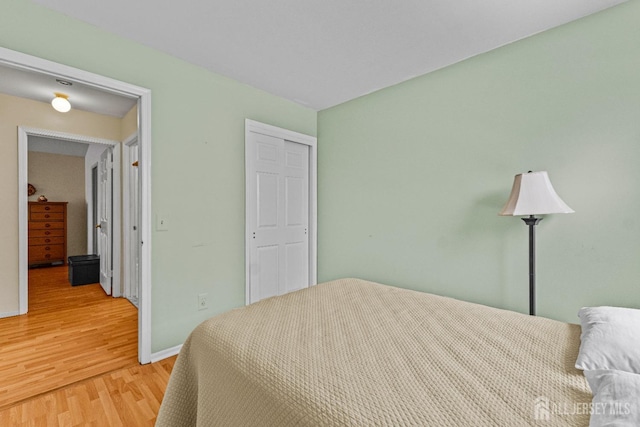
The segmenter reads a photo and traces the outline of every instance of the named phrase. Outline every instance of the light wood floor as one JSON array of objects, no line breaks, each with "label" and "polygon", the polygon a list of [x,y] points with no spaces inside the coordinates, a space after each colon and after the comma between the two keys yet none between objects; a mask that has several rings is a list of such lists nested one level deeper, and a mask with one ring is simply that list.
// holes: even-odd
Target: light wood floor
[{"label": "light wood floor", "polygon": [[134,426],[138,427],[153,426],[157,415],[176,356],[148,365],[126,368],[88,380],[83,381],[20,403],[4,410],[0,410],[0,426],[24,427],[29,426],[85,426],[105,427]]},{"label": "light wood floor", "polygon": [[[0,320],[0,410],[32,397],[122,368],[133,367],[139,368],[137,360],[137,309],[125,299],[106,297],[99,284],[72,287],[67,280],[67,266],[29,270],[29,314]],[[89,388],[85,394],[89,396],[101,396],[102,385],[96,383],[95,390]],[[4,423],[0,420],[0,425],[14,425]],[[73,406],[69,406],[69,411],[73,412]],[[110,380],[104,380],[107,387]]]}]

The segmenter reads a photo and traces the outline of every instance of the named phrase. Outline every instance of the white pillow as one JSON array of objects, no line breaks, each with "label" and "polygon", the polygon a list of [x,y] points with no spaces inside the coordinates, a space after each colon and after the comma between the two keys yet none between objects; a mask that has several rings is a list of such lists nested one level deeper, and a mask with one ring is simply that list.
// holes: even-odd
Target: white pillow
[{"label": "white pillow", "polygon": [[587,307],[581,309],[578,314],[582,324],[581,343],[575,367],[582,370],[613,369],[640,374],[640,310],[627,308],[613,307]]},{"label": "white pillow", "polygon": [[612,370],[595,370],[584,372],[594,395],[591,410],[591,417],[589,427],[620,427],[624,426],[635,427],[640,426],[640,375],[627,372]]}]

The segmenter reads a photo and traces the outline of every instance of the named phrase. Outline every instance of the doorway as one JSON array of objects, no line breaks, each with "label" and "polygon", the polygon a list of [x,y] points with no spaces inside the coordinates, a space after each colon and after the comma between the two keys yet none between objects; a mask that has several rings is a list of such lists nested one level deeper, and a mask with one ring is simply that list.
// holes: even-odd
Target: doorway
[{"label": "doorway", "polygon": [[[32,128],[18,127],[18,140],[19,150],[28,149],[30,139],[43,139],[53,145],[62,148],[56,151],[64,151],[64,144],[82,145],[89,146],[84,158],[91,163],[93,158],[98,158],[97,173],[97,183],[91,182],[91,195],[87,194],[87,186],[85,185],[84,199],[92,200],[91,209],[84,219],[87,223],[87,247],[93,247],[97,244],[92,230],[98,230],[98,254],[100,254],[100,283],[106,294],[116,297],[121,295],[121,284],[120,280],[121,262],[119,257],[121,244],[121,220],[119,215],[113,215],[112,212],[120,212],[120,161],[121,145],[119,141],[94,138],[85,136]],[[28,168],[28,154],[24,164],[19,164],[19,176],[25,175]],[[23,284],[26,288],[29,283],[21,283],[21,292]],[[92,206],[97,198],[96,209]],[[97,217],[97,222],[90,221]],[[88,174],[84,173],[85,181]],[[118,172],[113,174],[113,169]]]},{"label": "doorway", "polygon": [[[150,98],[151,94],[150,90],[102,76],[0,47],[0,65],[28,71],[34,73],[44,74],[71,81],[81,82],[99,90],[118,95],[137,98],[138,108],[138,137],[140,153],[139,175],[140,179],[140,275],[138,355],[139,363],[147,363],[151,362],[151,237],[151,194],[150,190],[151,144],[150,132],[151,128]],[[19,285],[19,314],[27,313],[27,269],[28,265],[26,207],[26,192],[22,190],[27,187],[26,165],[27,161],[27,128],[21,128],[18,132],[19,141],[18,154],[19,177],[18,181],[19,241],[19,261],[18,265]]]}]

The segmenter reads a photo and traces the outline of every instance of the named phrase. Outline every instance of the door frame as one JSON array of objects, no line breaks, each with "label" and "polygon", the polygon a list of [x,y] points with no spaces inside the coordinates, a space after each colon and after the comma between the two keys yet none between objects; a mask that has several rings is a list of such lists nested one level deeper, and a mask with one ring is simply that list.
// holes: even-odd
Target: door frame
[{"label": "door frame", "polygon": [[[151,209],[151,91],[148,89],[30,55],[0,47],[0,63],[15,68],[49,75],[64,79],[83,83],[105,91],[138,99],[138,137],[140,153],[140,167],[141,191],[140,195],[141,220],[140,241],[144,243],[141,248],[141,283],[138,318],[138,359],[140,363],[151,363],[151,357],[151,242],[151,226],[152,222]],[[28,256],[26,239],[20,239],[19,282],[27,281],[27,270]],[[20,221],[26,221],[26,202],[18,206]],[[26,313],[26,295],[20,295],[20,314]],[[19,178],[19,194],[25,193],[26,183],[22,174]],[[26,162],[26,151],[18,153],[18,162]]]},{"label": "door frame", "polygon": [[317,138],[307,135],[249,119],[245,119],[245,305],[250,304],[250,286],[251,282],[250,261],[250,247],[252,236],[252,228],[249,218],[248,206],[250,205],[249,194],[246,190],[249,177],[247,176],[250,170],[250,164],[252,160],[247,155],[251,132],[262,134],[309,146],[309,256],[309,286],[317,285]]}]

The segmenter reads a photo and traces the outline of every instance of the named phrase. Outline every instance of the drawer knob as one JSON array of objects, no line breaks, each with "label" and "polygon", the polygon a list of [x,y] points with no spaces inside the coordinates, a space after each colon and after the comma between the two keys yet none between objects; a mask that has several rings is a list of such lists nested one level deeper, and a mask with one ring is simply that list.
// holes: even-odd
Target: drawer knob
[{"label": "drawer knob", "polygon": [[47,243],[51,242],[51,239],[47,239],[49,238],[45,239],[45,243]]},{"label": "drawer knob", "polygon": [[50,207],[48,206],[47,205],[44,209],[48,211],[49,209],[50,211]]},{"label": "drawer knob", "polygon": [[44,258],[45,256],[45,258],[49,258],[52,256],[49,254],[45,254]]},{"label": "drawer knob", "polygon": [[47,246],[46,245],[45,250],[49,251],[47,250],[50,250],[50,248],[51,247]]},{"label": "drawer knob", "polygon": [[51,216],[49,214],[45,214],[44,216],[45,218],[49,218]]},{"label": "drawer knob", "polygon": [[46,228],[50,227],[50,224],[46,223],[48,224],[45,224],[45,227],[48,227]]},{"label": "drawer knob", "polygon": [[45,233],[43,234],[48,235],[52,233],[49,231],[45,231]]}]

